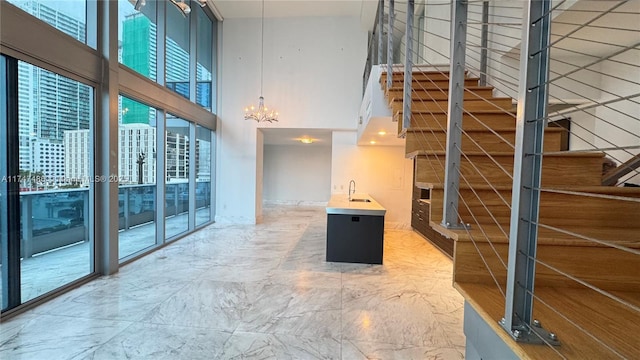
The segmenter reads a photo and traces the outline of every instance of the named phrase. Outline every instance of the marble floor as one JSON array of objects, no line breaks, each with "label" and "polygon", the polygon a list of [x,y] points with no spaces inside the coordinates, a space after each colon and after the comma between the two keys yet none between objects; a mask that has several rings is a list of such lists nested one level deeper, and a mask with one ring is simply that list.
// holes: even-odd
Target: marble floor
[{"label": "marble floor", "polygon": [[[21,260],[21,295],[23,303],[78,279],[91,273],[91,259],[92,245],[88,242],[79,242],[73,244],[35,255]],[[156,225],[154,221],[119,231],[118,235],[119,247],[119,259],[148,249],[156,244]],[[166,237],[174,236],[184,232],[188,229],[188,214],[184,213],[174,216],[170,216],[165,219],[165,231]],[[196,209],[196,226],[210,221],[209,208]],[[0,263],[0,279],[2,274],[2,267]],[[0,280],[0,292],[3,285]]]},{"label": "marble floor", "polygon": [[418,235],[409,230],[385,230],[384,265],[327,263],[324,258],[326,216],[322,207],[268,206],[264,210],[264,222],[257,225],[232,225],[214,224],[121,268],[116,275],[102,277],[34,309],[0,324],[0,359],[328,359],[463,359],[465,339],[462,331],[463,299],[451,286],[452,262]]}]

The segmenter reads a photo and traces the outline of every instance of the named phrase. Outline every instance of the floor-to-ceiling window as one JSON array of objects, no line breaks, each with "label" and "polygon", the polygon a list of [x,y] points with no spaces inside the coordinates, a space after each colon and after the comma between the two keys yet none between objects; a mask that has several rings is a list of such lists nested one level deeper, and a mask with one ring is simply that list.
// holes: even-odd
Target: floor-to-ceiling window
[{"label": "floor-to-ceiling window", "polygon": [[[3,19],[15,20],[9,25],[3,24],[2,40],[1,57],[11,59],[16,89],[4,88],[0,100],[4,104],[13,97],[14,115],[2,111],[0,144],[15,148],[13,154],[0,150],[0,176],[10,176],[15,172],[15,183],[0,183],[0,287],[3,311],[11,310],[28,301],[45,299],[58,289],[95,275],[94,266],[102,273],[117,271],[118,262],[126,263],[168,240],[175,239],[212,220],[213,149],[215,142],[215,48],[215,30],[217,23],[208,7],[192,6],[193,16],[184,16],[172,2],[120,0],[116,2],[27,0],[10,0],[3,4]],[[119,38],[116,46],[98,49],[94,41],[107,29]],[[112,13],[118,11],[117,21],[110,25],[99,16]],[[120,66],[110,63],[108,76],[104,72],[105,61],[115,61],[116,55]],[[94,235],[96,244],[117,239],[117,244],[94,247]],[[105,90],[94,104],[96,87]],[[69,36],[89,46],[71,44]],[[33,28],[39,37],[27,36]],[[25,18],[22,9],[35,16]],[[122,94],[117,97],[101,96],[114,93]],[[117,187],[104,184],[118,182]]]},{"label": "floor-to-ceiling window", "polygon": [[146,1],[144,6],[137,11],[134,6],[135,4],[128,0],[118,0],[118,17],[119,21],[118,26],[119,52],[118,54],[119,62],[146,77],[152,80],[157,80],[157,63],[156,59],[157,55],[157,1]]},{"label": "floor-to-ceiling window", "polygon": [[196,226],[209,222],[211,219],[212,183],[213,165],[212,161],[213,157],[212,136],[212,131],[197,124],[196,129],[196,157],[195,161],[196,179],[196,221]]},{"label": "floor-to-ceiling window", "polygon": [[149,106],[120,95],[119,100],[120,113],[119,118],[118,150],[119,186],[119,258],[121,259],[155,245],[156,241],[156,146],[156,124],[157,110]]},{"label": "floor-to-ceiling window", "polygon": [[21,61],[18,64],[18,107],[19,135],[21,247],[21,257],[22,301],[24,302],[91,273],[91,256],[93,252],[89,223],[89,208],[93,206],[90,188],[93,178],[92,153],[93,91],[91,87],[60,75]]},{"label": "floor-to-ceiling window", "polygon": [[11,177],[7,166],[9,158],[8,153],[8,127],[9,107],[8,94],[12,91],[7,88],[11,86],[8,80],[7,57],[0,55],[0,144],[4,145],[0,152],[0,177],[8,181],[0,181],[0,309],[5,310],[10,306],[9,295],[9,288],[8,283],[12,281],[9,277],[8,269],[10,260],[16,261],[18,259],[9,259],[9,206],[8,201],[11,181]]},{"label": "floor-to-ceiling window", "polygon": [[15,273],[7,275],[19,280],[19,285],[7,290],[15,294],[6,294],[2,298],[13,297],[19,292],[19,303],[14,302],[12,306],[29,301],[93,273],[93,244],[91,210],[93,206],[92,186],[96,180],[93,168],[93,137],[94,91],[92,87],[56,73],[22,61],[14,61],[15,66],[3,69],[17,76],[17,89],[6,89],[1,100],[5,107],[14,105],[16,111],[5,116],[2,126],[6,129],[16,127],[16,132],[5,132],[6,142],[17,144],[15,151],[5,155],[1,165],[10,177],[6,179],[15,185],[14,191],[4,188],[3,203],[18,199],[15,208],[6,209],[6,222],[17,224],[16,230],[3,235],[3,251],[10,242],[13,248],[19,248],[19,252],[3,254],[3,264],[13,263],[18,266],[1,269]]},{"label": "floor-to-ceiling window", "polygon": [[199,7],[195,7],[197,16],[197,31],[196,35],[197,39],[196,56],[197,60],[196,69],[196,103],[210,110],[213,110],[212,104],[214,99],[213,88],[213,75],[214,63],[213,59],[214,53],[213,49],[214,41],[213,21],[206,15],[203,9]]},{"label": "floor-to-ceiling window", "polygon": [[188,230],[189,226],[189,163],[190,153],[189,149],[190,135],[190,122],[171,115],[167,113],[165,139],[165,234],[165,238],[169,239]]},{"label": "floor-to-ceiling window", "polygon": [[173,6],[169,3],[166,9],[166,21],[168,25],[166,27],[166,48],[165,65],[166,87],[188,99],[190,99],[190,14],[179,10],[179,7]]},{"label": "floor-to-ceiling window", "polygon": [[6,0],[30,14],[83,43],[93,46],[96,40],[86,35],[89,33],[94,33],[87,28],[87,0],[59,0],[55,1],[49,0]]}]

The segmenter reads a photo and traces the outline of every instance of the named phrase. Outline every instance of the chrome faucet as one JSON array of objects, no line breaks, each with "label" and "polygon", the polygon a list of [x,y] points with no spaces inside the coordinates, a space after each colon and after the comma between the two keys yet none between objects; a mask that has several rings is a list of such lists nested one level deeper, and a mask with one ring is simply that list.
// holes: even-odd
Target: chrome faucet
[{"label": "chrome faucet", "polygon": [[349,201],[351,201],[352,189],[352,183],[353,185],[353,194],[355,194],[356,189],[356,185],[354,180],[350,180],[349,187],[349,192],[348,197]]}]

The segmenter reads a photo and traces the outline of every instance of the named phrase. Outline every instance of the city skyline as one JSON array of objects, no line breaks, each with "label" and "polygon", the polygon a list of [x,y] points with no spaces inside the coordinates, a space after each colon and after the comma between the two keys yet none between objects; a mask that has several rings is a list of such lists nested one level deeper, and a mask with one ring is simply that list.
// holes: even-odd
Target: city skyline
[{"label": "city skyline", "polygon": [[[34,175],[44,187],[70,186],[87,186],[91,180],[92,139],[90,130],[93,120],[93,88],[76,81],[24,62],[19,62],[19,145],[21,173]],[[119,137],[118,179],[122,184],[155,183],[156,173],[155,153],[156,149],[156,109],[124,97],[120,97],[118,121],[120,126]],[[119,44],[119,59],[123,64],[152,79],[156,78],[156,24],[142,13],[137,12],[123,16],[122,24],[122,40]],[[17,6],[77,39],[84,42],[86,38],[86,27],[84,21],[57,10],[37,1],[18,1]],[[166,182],[177,178],[188,179],[188,133],[183,135],[173,133],[167,124],[166,143]],[[167,78],[188,79],[189,54],[171,39],[167,38],[167,63],[175,64],[167,69]],[[170,88],[188,98],[188,80],[166,84]],[[210,177],[210,166],[198,163],[195,170],[202,169],[204,177]],[[198,98],[210,96],[210,83],[197,93]],[[198,63],[198,73],[206,75],[207,69]],[[200,141],[196,139],[196,149],[200,149]]]}]

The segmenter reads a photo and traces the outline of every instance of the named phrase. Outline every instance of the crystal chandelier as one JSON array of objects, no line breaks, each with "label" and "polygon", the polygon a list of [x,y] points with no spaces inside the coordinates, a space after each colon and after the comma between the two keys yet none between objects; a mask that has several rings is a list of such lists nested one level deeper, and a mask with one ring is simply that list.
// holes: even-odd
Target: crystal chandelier
[{"label": "crystal chandelier", "polygon": [[277,122],[278,113],[274,110],[270,110],[264,106],[264,97],[260,95],[257,110],[253,105],[245,109],[245,117],[244,115],[245,120],[254,120],[258,122]]},{"label": "crystal chandelier", "polygon": [[278,113],[274,109],[270,110],[264,106],[264,97],[262,96],[263,86],[263,68],[264,46],[264,0],[262,0],[261,34],[261,56],[260,61],[261,65],[260,72],[260,94],[259,101],[257,109],[252,105],[244,109],[245,114],[244,117],[245,120],[254,120],[259,123],[262,122],[278,122]]}]

